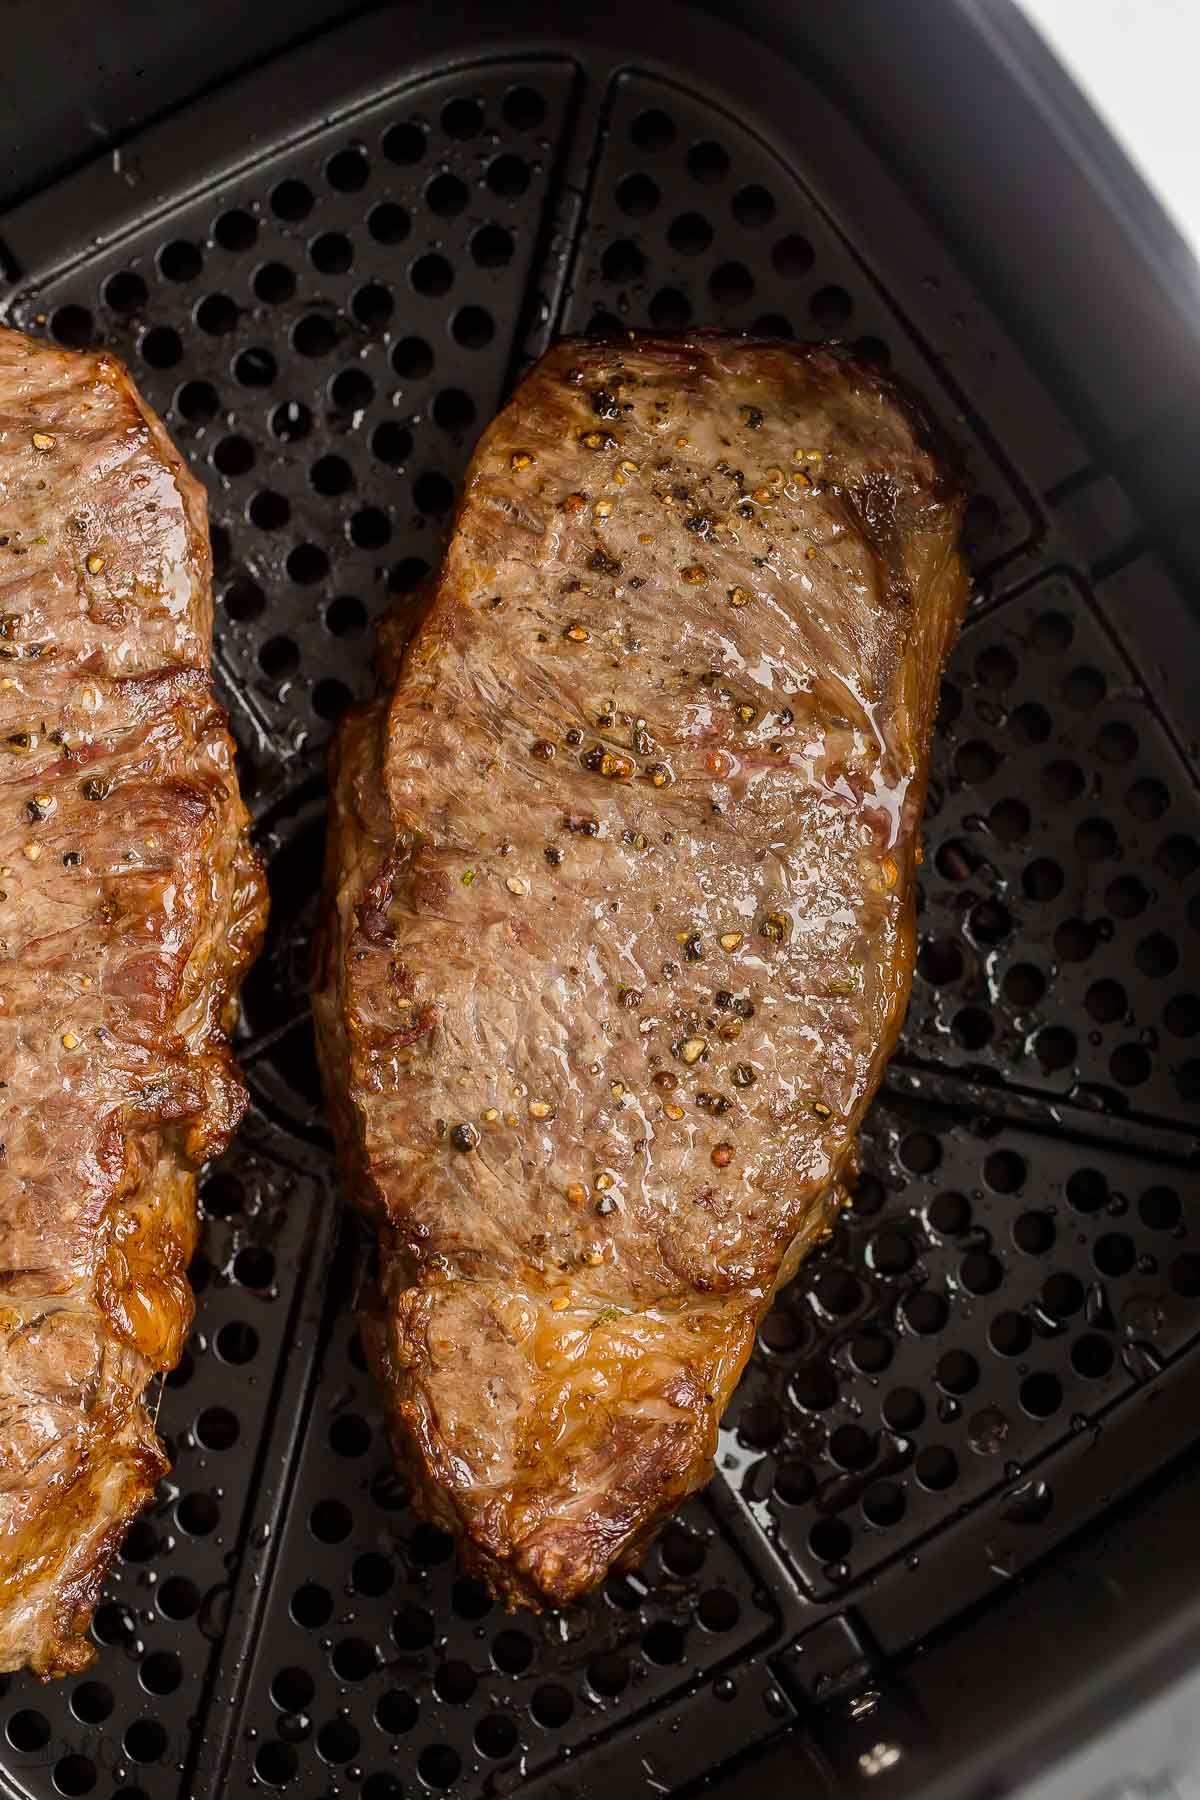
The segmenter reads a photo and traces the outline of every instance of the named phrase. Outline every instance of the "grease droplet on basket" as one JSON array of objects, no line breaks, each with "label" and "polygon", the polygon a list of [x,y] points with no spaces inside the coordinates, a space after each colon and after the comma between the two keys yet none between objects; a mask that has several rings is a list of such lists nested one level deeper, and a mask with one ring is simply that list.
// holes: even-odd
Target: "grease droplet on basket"
[{"label": "grease droplet on basket", "polygon": [[1048,1483],[1040,1479],[1032,1479],[1022,1484],[1007,1496],[1003,1510],[1003,1516],[1007,1521],[1018,1524],[1031,1525],[1042,1522],[1049,1514],[1053,1505],[1053,1495]]},{"label": "grease droplet on basket", "polygon": [[999,1454],[1007,1439],[1009,1432],[1009,1421],[998,1408],[987,1408],[973,1415],[968,1426],[968,1441],[971,1449],[976,1455],[987,1456]]},{"label": "grease droplet on basket", "polygon": [[1138,1382],[1149,1381],[1162,1372],[1164,1365],[1163,1358],[1153,1346],[1143,1340],[1138,1339],[1126,1344],[1121,1351],[1121,1361],[1127,1372]]}]

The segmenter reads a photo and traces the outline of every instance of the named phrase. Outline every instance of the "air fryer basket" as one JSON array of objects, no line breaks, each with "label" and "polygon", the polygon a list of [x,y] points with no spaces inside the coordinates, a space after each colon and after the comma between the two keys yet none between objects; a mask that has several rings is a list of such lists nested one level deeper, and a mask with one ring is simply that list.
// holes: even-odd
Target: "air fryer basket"
[{"label": "air fryer basket", "polygon": [[[912,1650],[998,1592],[1189,1445],[1200,1387],[1200,1225],[1186,1203],[1196,1155],[1200,827],[1192,767],[1177,724],[1156,705],[1140,625],[1170,593],[1130,501],[1089,459],[1013,344],[816,81],[779,77],[766,53],[713,20],[663,7],[648,21],[621,0],[594,20],[523,18],[519,1],[498,25],[485,9],[394,8],[269,65],[16,209],[3,222],[8,320],[68,345],[106,345],[125,358],[209,490],[216,573],[216,663],[274,892],[269,948],[246,988],[240,1050],[255,1102],[240,1142],[204,1179],[197,1328],[161,1407],[175,1466],[152,1512],[132,1529],[94,1623],[101,1658],[86,1676],[47,1689],[10,1677],[0,1699],[2,1787],[25,1796],[419,1795],[673,1793],[786,1741],[798,1782],[904,1792],[933,1729],[903,1684]],[[351,1306],[368,1248],[338,1207],[303,991],[322,847],[323,750],[333,720],[369,686],[369,622],[433,563],[473,439],[529,361],[560,331],[697,323],[850,340],[918,385],[964,453],[974,493],[967,528],[978,590],[944,689],[927,822],[918,972],[908,1026],[865,1137],[864,1175],[852,1212],[775,1306],[723,1430],[719,1477],[632,1574],[567,1614],[507,1617],[457,1566],[449,1540],[411,1517],[364,1367]]]}]

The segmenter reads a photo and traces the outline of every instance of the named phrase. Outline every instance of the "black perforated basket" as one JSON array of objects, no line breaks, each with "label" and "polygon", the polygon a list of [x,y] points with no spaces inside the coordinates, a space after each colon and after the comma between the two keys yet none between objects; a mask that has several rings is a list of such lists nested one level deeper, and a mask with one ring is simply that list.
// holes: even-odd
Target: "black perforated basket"
[{"label": "black perforated basket", "polygon": [[[861,139],[835,68],[683,8],[526,15],[511,9],[390,8],[274,61],[10,210],[2,225],[8,320],[68,345],[109,345],[124,358],[209,490],[217,586],[216,659],[274,896],[269,948],[247,985],[239,1051],[255,1104],[237,1146],[204,1178],[197,1328],[161,1407],[175,1470],[127,1541],[95,1619],[96,1667],[51,1689],[10,1677],[0,1697],[0,1786],[18,1796],[169,1797],[672,1794],[712,1781],[730,1790],[970,1792],[981,1743],[953,1719],[972,1667],[988,1676],[1027,1571],[1089,1566],[1079,1532],[1151,1480],[1200,1436],[1200,1223],[1193,1201],[1200,1094],[1200,841],[1188,685],[1171,650],[1196,639],[1147,517],[1044,387],[1034,363],[894,179],[898,160]],[[840,337],[912,380],[963,452],[974,493],[967,527],[978,590],[944,690],[927,823],[918,972],[909,1023],[869,1129],[854,1209],[775,1306],[723,1429],[719,1477],[633,1573],[569,1613],[508,1617],[458,1568],[448,1539],[410,1515],[364,1367],[351,1305],[367,1249],[341,1212],[314,1066],[304,986],[323,834],[323,750],[333,720],[370,686],[370,622],[434,563],[472,441],[530,360],[559,333],[648,323]],[[1045,1609],[999,1677],[1033,1717],[1048,1651]]]}]

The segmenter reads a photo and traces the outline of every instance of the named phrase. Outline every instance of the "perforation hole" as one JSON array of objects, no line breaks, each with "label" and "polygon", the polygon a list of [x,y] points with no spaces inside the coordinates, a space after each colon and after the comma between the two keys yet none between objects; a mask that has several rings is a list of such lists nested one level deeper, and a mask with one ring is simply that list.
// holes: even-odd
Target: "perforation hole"
[{"label": "perforation hole", "polygon": [[731,202],[731,211],[738,224],[750,229],[757,229],[767,225],[776,215],[776,205],[772,196],[766,188],[758,184],[751,184],[738,190],[733,196]]},{"label": "perforation hole", "polygon": [[367,184],[370,176],[370,164],[364,151],[355,147],[349,147],[335,154],[326,164],[325,175],[329,185],[339,192],[348,193],[360,192]]},{"label": "perforation hole", "polygon": [[186,283],[197,278],[203,269],[203,256],[197,244],[184,240],[174,240],[163,246],[158,256],[158,266],[161,274],[168,280],[179,283]]},{"label": "perforation hole", "polygon": [[1076,1372],[1085,1379],[1094,1380],[1103,1379],[1111,1371],[1114,1360],[1114,1352],[1110,1343],[1100,1335],[1088,1334],[1077,1339],[1071,1350],[1071,1363]]},{"label": "perforation hole", "polygon": [[259,1747],[255,1756],[255,1772],[266,1785],[273,1787],[282,1787],[288,1784],[295,1775],[299,1765],[298,1753],[293,1746],[278,1740],[268,1740]]},{"label": "perforation hole", "polygon": [[1010,1311],[1006,1311],[995,1315],[988,1329],[988,1340],[993,1350],[999,1355],[1006,1357],[1016,1357],[1025,1353],[1032,1340],[1032,1328],[1028,1319],[1022,1314]]},{"label": "perforation hole", "polygon": [[298,321],[292,332],[292,343],[297,352],[303,356],[314,359],[328,355],[335,347],[338,335],[336,327],[330,318],[319,314],[310,314]]},{"label": "perforation hole", "polygon": [[640,114],[632,123],[630,136],[637,148],[649,153],[660,153],[671,147],[676,138],[676,127],[668,115],[660,109],[650,109]]},{"label": "perforation hole", "polygon": [[165,1753],[168,1740],[166,1730],[159,1721],[147,1718],[138,1720],[129,1726],[124,1735],[124,1746],[126,1753],[133,1761],[145,1764],[159,1761]]},{"label": "perforation hole", "polygon": [[660,1552],[664,1566],[669,1572],[681,1578],[687,1579],[697,1574],[705,1562],[706,1548],[703,1540],[678,1522],[674,1523],[667,1528],[661,1541]]},{"label": "perforation hole", "polygon": [[625,177],[619,184],[616,191],[616,198],[619,209],[628,217],[639,218],[648,216],[659,206],[660,192],[656,183],[645,173],[636,173]]},{"label": "perforation hole", "polygon": [[983,1295],[994,1292],[1001,1284],[1003,1277],[1003,1267],[999,1260],[986,1251],[971,1251],[962,1261],[959,1267],[958,1278],[963,1288],[970,1294]]},{"label": "perforation hole", "polygon": [[1115,917],[1126,919],[1134,917],[1141,913],[1149,903],[1149,893],[1141,881],[1133,876],[1122,876],[1110,884],[1106,892],[1106,907]]},{"label": "perforation hole", "polygon": [[501,111],[506,123],[514,130],[523,132],[533,130],[544,121],[546,113],[545,101],[537,91],[527,85],[518,85],[511,89],[502,102]]},{"label": "perforation hole", "polygon": [[941,1492],[952,1486],[958,1475],[958,1465],[956,1457],[950,1449],[944,1446],[928,1446],[920,1451],[915,1459],[914,1472],[918,1483],[929,1491]]},{"label": "perforation hole", "polygon": [[319,272],[327,274],[340,274],[349,270],[354,260],[353,242],[342,232],[327,232],[316,238],[309,248],[309,254],[314,266]]},{"label": "perforation hole", "polygon": [[686,166],[691,178],[706,184],[714,184],[724,180],[729,171],[729,156],[721,145],[711,140],[704,140],[692,146],[687,155]]},{"label": "perforation hole", "polygon": [[332,1598],[327,1589],[315,1582],[306,1582],[296,1589],[292,1596],[290,1610],[295,1623],[306,1629],[317,1629],[324,1625],[332,1615],[333,1605]]},{"label": "perforation hole", "polygon": [[950,985],[961,978],[964,968],[961,948],[952,940],[939,940],[933,939],[922,944],[918,953],[917,968],[922,979],[934,986]]},{"label": "perforation hole", "polygon": [[1015,738],[1021,743],[1031,746],[1045,742],[1050,736],[1052,721],[1045,707],[1036,702],[1026,702],[1016,708],[1009,717],[1009,728]]},{"label": "perforation hole", "polygon": [[468,349],[481,349],[493,340],[495,327],[492,317],[484,308],[477,306],[465,306],[456,313],[452,322],[452,335],[459,344]]},{"label": "perforation hole", "polygon": [[242,1286],[250,1289],[263,1290],[270,1287],[275,1277],[275,1257],[271,1251],[261,1245],[248,1245],[238,1252],[233,1264],[233,1275],[236,1282]]},{"label": "perforation hole", "polygon": [[1152,1066],[1148,1051],[1140,1044],[1130,1043],[1119,1046],[1112,1054],[1109,1060],[1109,1067],[1113,1080],[1123,1087],[1139,1087],[1150,1077]]},{"label": "perforation hole", "polygon": [[1103,1208],[1108,1199],[1108,1184],[1103,1174],[1096,1169],[1084,1168],[1073,1172],[1067,1181],[1065,1189],[1067,1200],[1075,1210],[1088,1214],[1097,1212]]},{"label": "perforation hole", "polygon": [[753,294],[755,284],[749,270],[739,262],[729,261],[718,266],[709,278],[709,291],[714,301],[721,306],[739,306],[745,304]]},{"label": "perforation hole", "polygon": [[1167,788],[1156,780],[1145,778],[1133,784],[1126,793],[1125,804],[1136,819],[1146,822],[1152,822],[1162,817],[1169,807],[1170,797]]},{"label": "perforation hole", "polygon": [[773,266],[779,274],[789,278],[797,278],[807,273],[812,266],[814,259],[813,247],[803,238],[797,235],[791,235],[780,240],[774,247],[772,254]]},{"label": "perforation hole", "polygon": [[443,429],[452,432],[462,432],[471,425],[475,418],[475,405],[469,394],[462,389],[451,388],[441,391],[435,398],[432,410],[434,422]]},{"label": "perforation hole", "polygon": [[657,1621],[646,1630],[642,1640],[643,1654],[650,1663],[660,1666],[671,1666],[683,1660],[686,1644],[685,1634],[680,1627],[667,1621]]},{"label": "perforation hole", "polygon": [[338,411],[350,418],[366,409],[374,398],[374,383],[364,369],[342,369],[329,383],[329,398]]},{"label": "perforation hole", "polygon": [[1140,1217],[1150,1229],[1160,1231],[1174,1231],[1178,1226],[1183,1215],[1179,1195],[1169,1187],[1158,1185],[1146,1190],[1139,1199],[1138,1208]]},{"label": "perforation hole", "polygon": [[902,1489],[891,1481],[881,1481],[872,1484],[863,1495],[861,1509],[866,1520],[877,1528],[884,1529],[899,1523],[905,1513],[905,1499]]},{"label": "perforation hole", "polygon": [[959,1235],[967,1230],[971,1221],[970,1204],[964,1195],[956,1192],[945,1192],[935,1197],[929,1206],[928,1219],[933,1230],[943,1237],[949,1237]]},{"label": "perforation hole", "polygon": [[831,1458],[840,1468],[856,1472],[867,1468],[874,1461],[876,1450],[874,1439],[858,1425],[842,1425],[831,1433],[828,1447]]},{"label": "perforation hole", "polygon": [[111,1689],[102,1681],[90,1680],[81,1683],[73,1692],[70,1703],[72,1714],[84,1724],[100,1724],[111,1715],[115,1702]]},{"label": "perforation hole", "polygon": [[688,212],[678,216],[672,223],[668,232],[668,239],[672,247],[678,252],[685,255],[698,255],[708,248],[713,239],[713,230],[707,219],[698,212]]},{"label": "perforation hole", "polygon": [[348,1506],[338,1499],[326,1499],[317,1503],[310,1512],[309,1525],[313,1535],[319,1542],[334,1543],[343,1541],[349,1536],[353,1526],[353,1516]]},{"label": "perforation hole", "polygon": [[229,1321],[219,1328],[215,1339],[217,1353],[221,1360],[235,1366],[242,1366],[251,1361],[258,1350],[258,1333],[252,1325],[241,1321]]},{"label": "perforation hole", "polygon": [[256,271],[253,280],[253,288],[257,297],[265,303],[271,305],[281,304],[292,298],[295,292],[296,282],[294,274],[287,266],[277,262],[270,262]]},{"label": "perforation hole", "polygon": [[254,467],[255,455],[251,441],[239,436],[231,436],[221,440],[214,448],[212,459],[214,465],[220,473],[230,478],[236,478],[249,472]]},{"label": "perforation hole", "polygon": [[450,511],[454,503],[454,489],[449,480],[438,472],[430,471],[419,475],[413,486],[413,496],[418,512],[427,515],[440,516]]},{"label": "perforation hole", "polygon": [[79,1796],[89,1793],[96,1786],[97,1770],[90,1758],[78,1753],[71,1753],[58,1760],[54,1765],[53,1774],[54,1785],[58,1792],[65,1796]]},{"label": "perforation hole", "polygon": [[1006,973],[1003,983],[1004,994],[1012,1005],[1022,1008],[1033,1008],[1040,1002],[1045,993],[1046,981],[1040,970],[1029,964],[1016,964]]},{"label": "perforation hole", "polygon": [[480,228],[473,236],[470,243],[470,249],[473,260],[482,268],[496,268],[508,265],[514,253],[514,243],[511,234],[501,226],[490,224]]},{"label": "perforation hole", "polygon": [[884,1400],[882,1412],[884,1421],[891,1431],[901,1435],[907,1435],[919,1427],[925,1417],[925,1404],[920,1393],[910,1387],[902,1386],[891,1390]]},{"label": "perforation hole", "polygon": [[1121,1278],[1133,1269],[1136,1258],[1135,1246],[1132,1239],[1122,1233],[1110,1232],[1098,1238],[1093,1250],[1093,1259],[1099,1272],[1111,1278]]},{"label": "perforation hole", "polygon": [[490,1713],[480,1720],[475,1728],[474,1737],[475,1746],[481,1754],[491,1759],[498,1759],[509,1756],[516,1747],[519,1737],[518,1729],[515,1722],[507,1715],[500,1713]]},{"label": "perforation hole", "polygon": [[1062,1319],[1071,1317],[1082,1308],[1085,1296],[1083,1286],[1076,1276],[1066,1271],[1058,1271],[1048,1278],[1042,1287],[1042,1303],[1045,1310],[1054,1317]]},{"label": "perforation hole", "polygon": [[183,1496],[176,1508],[176,1518],[181,1529],[189,1535],[196,1537],[207,1536],[216,1528],[220,1519],[220,1509],[217,1501],[213,1495],[203,1492],[196,1492]]},{"label": "perforation hole", "polygon": [[199,1441],[205,1448],[216,1451],[226,1450],[235,1444],[239,1435],[239,1424],[236,1414],[228,1408],[221,1406],[211,1406],[202,1412],[196,1422],[196,1434]]},{"label": "perforation hole", "polygon": [[1177,1258],[1171,1265],[1170,1278],[1172,1287],[1176,1293],[1185,1298],[1195,1298],[1200,1296],[1200,1257],[1192,1253],[1187,1253]]},{"label": "perforation hole", "polygon": [[325,1723],[318,1732],[316,1740],[317,1752],[325,1762],[335,1765],[347,1762],[357,1754],[361,1740],[357,1729],[348,1719],[335,1719]]},{"label": "perforation hole", "polygon": [[387,201],[373,207],[367,217],[368,232],[376,242],[390,246],[404,241],[410,233],[411,221],[408,212],[399,204]]},{"label": "perforation hole", "polygon": [[850,1551],[853,1539],[850,1527],[840,1518],[828,1517],[817,1520],[810,1529],[808,1536],[809,1550],[814,1559],[823,1564],[839,1563]]},{"label": "perforation hole", "polygon": [[127,1531],[120,1550],[121,1559],[128,1563],[143,1563],[153,1558],[159,1547],[159,1535],[150,1519],[142,1518],[134,1521]]},{"label": "perforation hole", "polygon": [[534,1721],[545,1729],[554,1730],[560,1729],[569,1721],[574,1709],[574,1700],[569,1690],[557,1683],[546,1683],[536,1690],[530,1703],[530,1711]]},{"label": "perforation hole", "polygon": [[313,209],[313,191],[303,183],[290,177],[273,189],[270,206],[275,217],[291,225],[299,225],[299,220],[305,220]]},{"label": "perforation hole", "polygon": [[691,316],[691,307],[685,295],[678,289],[666,287],[657,291],[651,299],[649,313],[651,324],[660,329],[680,329],[689,323]]},{"label": "perforation hole", "polygon": [[1074,1034],[1064,1027],[1054,1026],[1040,1032],[1035,1041],[1035,1052],[1043,1070],[1049,1073],[1067,1068],[1074,1062],[1077,1054],[1077,1044]]},{"label": "perforation hole", "polygon": [[522,158],[507,152],[495,158],[488,166],[486,173],[487,186],[498,198],[513,199],[523,194],[529,187],[531,176],[530,167]]},{"label": "perforation hole", "polygon": [[1020,1386],[1020,1404],[1029,1415],[1037,1419],[1045,1419],[1053,1415],[1061,1405],[1063,1397],[1061,1383],[1052,1372],[1040,1371],[1027,1376]]},{"label": "perforation hole", "polygon": [[300,544],[289,553],[286,562],[287,573],[291,580],[299,585],[310,586],[322,581],[329,572],[329,560],[324,550],[314,544]]},{"label": "perforation hole", "polygon": [[1200,996],[1193,994],[1175,995],[1168,1003],[1163,1014],[1165,1027],[1173,1036],[1185,1038],[1191,1037],[1200,1032]]},{"label": "perforation hole", "polygon": [[1056,1233],[1053,1220],[1048,1213],[1032,1211],[1019,1215],[1012,1228],[1012,1240],[1019,1250],[1028,1255],[1043,1255],[1054,1245]]},{"label": "perforation hole", "polygon": [[1064,921],[1054,929],[1054,950],[1063,961],[1085,961],[1092,953],[1096,945],[1097,938],[1095,926],[1087,921],[1075,918]]},{"label": "perforation hole", "polygon": [[837,331],[844,327],[853,314],[853,302],[846,290],[838,286],[830,285],[819,290],[812,297],[809,307],[810,316],[819,329],[826,332]]},{"label": "perforation hole", "polygon": [[776,1469],[773,1485],[773,1491],[776,1498],[786,1505],[799,1507],[807,1504],[815,1493],[816,1481],[811,1468],[805,1463],[781,1463]]},{"label": "perforation hole", "polygon": [[361,601],[353,596],[338,596],[326,610],[325,621],[330,632],[337,637],[360,637],[366,628],[368,615]]},{"label": "perforation hole", "polygon": [[951,1028],[955,1041],[968,1052],[977,1052],[986,1047],[994,1035],[995,1026],[991,1015],[979,1008],[964,1008],[954,1015]]},{"label": "perforation hole", "polygon": [[352,299],[350,307],[355,318],[367,332],[379,333],[388,324],[394,309],[394,302],[390,291],[379,283],[370,283],[357,290]]},{"label": "perforation hole", "polygon": [[147,302],[148,290],[142,277],[133,270],[124,270],[116,273],[105,283],[103,291],[105,303],[113,311],[124,314],[134,313]]},{"label": "perforation hole", "polygon": [[420,161],[426,151],[426,133],[423,127],[411,122],[403,122],[389,128],[382,141],[382,150],[387,159],[400,166],[408,166]]},{"label": "perforation hole", "polygon": [[183,1679],[183,1663],[177,1654],[167,1651],[156,1651],[145,1657],[140,1665],[139,1676],[141,1684],[146,1691],[157,1696],[164,1696],[177,1690]]},{"label": "perforation hole", "polygon": [[30,1754],[42,1749],[50,1739],[50,1723],[43,1713],[33,1708],[24,1708],[12,1715],[6,1726],[6,1736],[11,1746],[21,1753]]},{"label": "perforation hole", "polygon": [[273,435],[287,443],[301,442],[312,429],[312,413],[303,403],[289,401],[276,408],[272,414],[270,424]]},{"label": "perforation hole", "polygon": [[411,1731],[420,1717],[419,1704],[413,1696],[402,1690],[390,1690],[382,1695],[376,1706],[375,1717],[379,1727],[390,1735],[399,1736]]},{"label": "perforation hole", "polygon": [[514,1675],[524,1672],[533,1660],[534,1651],[532,1642],[526,1633],[510,1626],[499,1632],[492,1643],[491,1654],[495,1667],[503,1673]]},{"label": "perforation hole", "polygon": [[250,522],[263,531],[278,531],[287,524],[290,517],[290,504],[284,495],[274,490],[262,490],[252,498],[247,509]]},{"label": "perforation hole", "polygon": [[153,368],[163,370],[177,366],[183,359],[183,344],[179,335],[172,327],[156,326],[146,331],[141,338],[139,346],[140,354],[147,365]]},{"label": "perforation hole", "polygon": [[890,1341],[882,1332],[864,1332],[854,1339],[850,1348],[850,1359],[856,1369],[867,1375],[880,1373],[890,1365],[894,1352]]}]

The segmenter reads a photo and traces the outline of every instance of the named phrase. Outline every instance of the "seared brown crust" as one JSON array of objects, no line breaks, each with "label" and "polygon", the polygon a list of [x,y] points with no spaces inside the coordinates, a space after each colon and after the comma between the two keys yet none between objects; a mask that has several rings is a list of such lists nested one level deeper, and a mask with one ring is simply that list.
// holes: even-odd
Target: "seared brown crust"
[{"label": "seared brown crust", "polygon": [[642,1547],[673,1508],[709,1476],[718,1424],[772,1292],[827,1227],[860,1125],[900,1028],[911,978],[918,831],[940,671],[968,591],[956,548],[963,496],[918,409],[886,379],[832,351],[704,335],[556,346],[481,440],[423,623],[402,657],[388,640],[381,697],[347,721],[335,752],[325,934],[316,1001],[326,1083],[354,1196],[380,1227],[381,1281],[364,1314],[365,1335],[390,1405],[397,1448],[426,1510],[460,1537],[465,1557],[512,1600],[568,1602]]},{"label": "seared brown crust", "polygon": [[194,1309],[185,1273],[196,1238],[195,1166],[224,1147],[246,1104],[227,1045],[238,981],[261,936],[266,894],[234,777],[232,740],[212,693],[210,564],[203,494],[113,358],[64,353],[0,329],[0,1198],[0,1670],[27,1665],[42,1677],[75,1672],[93,1660],[88,1621],[113,1553],[167,1465],[143,1398],[149,1380],[177,1363]]}]

